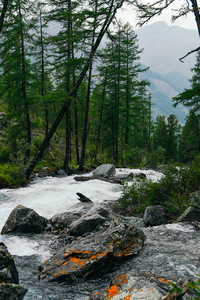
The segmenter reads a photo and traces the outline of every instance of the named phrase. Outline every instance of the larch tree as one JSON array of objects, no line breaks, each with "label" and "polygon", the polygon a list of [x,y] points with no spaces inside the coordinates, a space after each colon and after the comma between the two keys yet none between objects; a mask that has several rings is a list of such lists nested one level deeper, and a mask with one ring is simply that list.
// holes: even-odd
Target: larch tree
[{"label": "larch tree", "polygon": [[1,49],[0,54],[2,73],[1,89],[1,95],[3,95],[8,107],[9,112],[10,110],[10,116],[14,119],[16,118],[17,123],[15,127],[15,132],[13,138],[15,140],[19,137],[24,140],[24,150],[25,148],[24,157],[25,160],[30,159],[31,138],[30,97],[28,90],[28,88],[30,77],[30,62],[27,55],[29,43],[31,39],[30,35],[30,25],[28,17],[31,9],[31,1],[18,0],[11,2],[7,9],[7,14],[4,20],[4,25],[1,37],[0,46]]},{"label": "larch tree", "polygon": [[100,29],[96,38],[94,44],[78,77],[75,84],[69,94],[67,100],[63,105],[58,114],[56,119],[52,125],[47,135],[43,141],[37,153],[33,159],[30,163],[28,168],[26,170],[25,174],[26,178],[29,178],[32,172],[37,164],[39,160],[42,156],[49,142],[61,121],[64,115],[70,104],[72,99],[76,94],[89,68],[95,54],[100,44],[103,37],[107,31],[117,12],[119,8],[123,5],[123,1],[117,0],[111,0],[110,2],[106,3],[105,2],[104,12],[104,16],[102,16],[102,23]]}]

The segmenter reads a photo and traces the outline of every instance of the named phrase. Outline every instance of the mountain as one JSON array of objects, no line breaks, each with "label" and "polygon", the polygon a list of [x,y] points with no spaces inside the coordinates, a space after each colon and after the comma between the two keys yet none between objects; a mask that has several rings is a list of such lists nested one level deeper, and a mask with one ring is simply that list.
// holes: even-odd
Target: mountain
[{"label": "mountain", "polygon": [[172,105],[172,98],[185,89],[190,87],[189,79],[191,79],[192,75],[191,68],[194,67],[196,60],[196,52],[190,55],[184,59],[184,63],[180,62],[179,58],[182,57],[190,51],[198,47],[199,45],[199,38],[197,30],[191,30],[176,26],[169,26],[164,22],[156,22],[150,25],[145,26],[135,31],[138,37],[139,47],[144,49],[140,56],[141,56],[140,63],[151,68],[145,73],[145,78],[151,82],[150,91],[152,94],[152,103],[153,119],[158,115],[163,115],[167,117],[172,113],[176,115],[182,124],[184,124],[188,109],[180,105],[175,108]]}]

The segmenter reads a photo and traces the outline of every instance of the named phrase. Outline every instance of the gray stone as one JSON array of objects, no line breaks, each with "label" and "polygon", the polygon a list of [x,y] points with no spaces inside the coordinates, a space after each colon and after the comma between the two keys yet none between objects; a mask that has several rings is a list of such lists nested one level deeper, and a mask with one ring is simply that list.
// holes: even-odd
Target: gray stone
[{"label": "gray stone", "polygon": [[190,221],[200,221],[200,210],[195,208],[191,206],[189,207],[188,207],[184,213],[177,219],[177,222]]},{"label": "gray stone", "polygon": [[24,297],[27,291],[28,290],[19,285],[11,283],[1,283],[0,286],[0,300],[20,300],[24,299]]},{"label": "gray stone", "polygon": [[27,291],[28,290],[24,288],[19,285],[18,271],[17,270],[13,259],[6,246],[2,243],[0,243],[0,300],[22,300],[24,297]]},{"label": "gray stone", "polygon": [[43,217],[39,216],[33,209],[28,208],[21,205],[18,205],[10,214],[1,232],[1,234],[14,233],[41,233],[47,223],[47,220]]},{"label": "gray stone", "polygon": [[92,231],[96,229],[99,225],[103,224],[106,220],[105,218],[97,214],[89,216],[86,215],[82,217],[70,224],[69,229],[70,236],[71,235],[76,236],[80,236],[84,234]]},{"label": "gray stone", "polygon": [[[105,277],[107,284],[93,290],[89,299],[90,300],[109,300],[108,294],[113,292],[113,297],[110,299],[117,300],[127,299],[132,300],[158,300],[167,295],[172,287],[169,285],[175,282],[178,286],[182,287],[184,282],[190,279],[196,280],[199,278],[195,278],[195,274],[200,274],[200,265],[199,261],[200,251],[200,238],[199,231],[192,226],[182,222],[182,223],[169,224],[152,227],[144,228],[143,231],[146,237],[142,251],[136,256],[131,258],[118,267],[110,276],[110,281]],[[195,296],[189,291],[179,299],[190,300]]]},{"label": "gray stone", "polygon": [[115,171],[116,173],[114,165],[110,164],[103,164],[99,166],[93,171],[93,176],[101,176],[107,178],[115,175]]},{"label": "gray stone", "polygon": [[64,230],[62,229],[69,227],[70,224],[75,221],[79,219],[79,218],[84,214],[80,212],[64,212],[66,213],[57,214],[52,217],[49,221],[53,228],[58,229]]},{"label": "gray stone", "polygon": [[58,170],[57,174],[58,176],[63,177],[67,176],[66,172],[64,171],[66,170],[61,169],[59,170]]},{"label": "gray stone", "polygon": [[109,205],[108,205],[105,203],[95,203],[92,208],[88,211],[86,215],[89,216],[97,214],[101,216],[110,220],[111,220],[110,211]]},{"label": "gray stone", "polygon": [[53,172],[49,169],[50,168],[44,167],[42,170],[38,171],[38,177],[42,178],[45,177],[49,176],[53,176]]},{"label": "gray stone", "polygon": [[145,212],[143,218],[144,222],[146,226],[154,226],[164,224],[166,223],[166,217],[165,212],[163,207],[159,205],[154,205],[156,206],[150,206],[145,209]]}]

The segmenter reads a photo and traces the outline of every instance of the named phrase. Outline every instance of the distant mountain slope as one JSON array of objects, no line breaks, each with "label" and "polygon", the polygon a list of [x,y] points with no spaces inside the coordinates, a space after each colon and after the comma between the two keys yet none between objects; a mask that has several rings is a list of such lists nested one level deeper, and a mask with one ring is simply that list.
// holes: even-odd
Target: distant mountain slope
[{"label": "distant mountain slope", "polygon": [[191,69],[195,63],[196,53],[192,54],[185,59],[183,64],[178,59],[183,56],[190,51],[198,47],[200,43],[198,32],[195,30],[186,29],[181,27],[175,26],[169,26],[164,22],[156,22],[150,25],[142,27],[135,31],[137,35],[139,40],[139,44],[140,48],[145,48],[141,56],[141,63],[145,65],[150,66],[151,70],[161,74],[178,73],[190,78],[191,74]]},{"label": "distant mountain slope", "polygon": [[[171,114],[172,114],[176,115],[182,125],[185,123],[185,118],[188,112],[188,109],[181,105],[175,108],[173,105],[172,98],[178,94],[181,90],[178,83],[176,86],[176,82],[175,80],[172,84],[166,77],[159,74],[150,70],[148,70],[141,76],[144,78],[149,80],[151,84],[149,88],[149,90],[152,95],[152,116],[155,121],[157,115],[162,115],[166,116],[166,118]],[[179,84],[179,80],[177,75],[176,78]]]},{"label": "distant mountain slope", "polygon": [[178,59],[193,49],[197,48],[199,45],[199,37],[196,30],[191,30],[175,26],[169,26],[164,22],[156,22],[156,23],[143,27],[135,31],[138,37],[140,48],[144,48],[140,61],[143,65],[151,67],[146,73],[145,76],[151,83],[150,90],[153,96],[152,101],[153,104],[152,109],[154,118],[159,114],[167,117],[172,113],[176,115],[182,124],[184,124],[188,109],[180,105],[175,108],[172,105],[172,98],[185,89],[190,87],[189,79],[191,79],[192,75],[191,68],[194,67],[196,60],[196,53],[192,54],[186,58],[182,64]]}]

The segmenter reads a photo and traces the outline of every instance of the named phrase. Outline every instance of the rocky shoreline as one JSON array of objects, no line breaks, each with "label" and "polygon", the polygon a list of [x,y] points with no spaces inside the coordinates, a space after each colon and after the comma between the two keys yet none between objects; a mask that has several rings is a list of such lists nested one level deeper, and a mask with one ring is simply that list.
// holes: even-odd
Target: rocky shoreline
[{"label": "rocky shoreline", "polygon": [[[181,299],[188,300],[195,296],[194,292],[188,288],[186,282],[197,278],[195,274],[200,274],[200,237],[199,232],[200,210],[191,207],[174,223],[168,225],[164,210],[159,206],[153,206],[146,209],[143,218],[123,216],[115,212],[108,201],[98,204],[94,204],[91,199],[85,200],[84,195],[78,195],[82,199],[73,211],[55,215],[50,219],[46,219],[39,215],[32,209],[19,205],[12,211],[0,234],[21,234],[44,235],[48,237],[55,249],[55,254],[38,266],[37,276],[38,280],[46,282],[70,285],[75,288],[80,284],[97,281],[107,275],[107,280],[97,288],[96,284],[87,300],[106,300],[110,299],[117,300],[160,300]],[[18,285],[17,276],[13,281],[13,276],[5,276],[5,274],[16,274],[16,268],[12,269],[14,262],[6,247],[1,243],[0,253],[8,258],[10,265],[0,264],[0,292],[0,299],[23,299],[27,290]],[[174,283],[182,289],[178,296],[176,289],[173,295],[168,293]],[[10,287],[9,296],[2,298],[4,292],[8,293],[8,285],[16,285],[18,292],[14,292]]]}]

